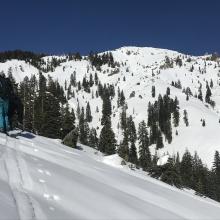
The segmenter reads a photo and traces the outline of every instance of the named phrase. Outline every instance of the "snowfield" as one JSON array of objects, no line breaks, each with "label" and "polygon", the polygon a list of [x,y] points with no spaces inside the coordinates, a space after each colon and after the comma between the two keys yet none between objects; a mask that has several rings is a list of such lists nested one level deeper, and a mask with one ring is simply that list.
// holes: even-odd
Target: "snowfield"
[{"label": "snowfield", "polygon": [[[132,47],[124,47],[111,51],[115,61],[119,63],[118,73],[111,75],[114,69],[105,65],[101,66],[101,71],[97,71],[86,58],[80,61],[68,60],[61,63],[53,72],[43,73],[45,76],[50,75],[53,79],[57,79],[64,88],[65,80],[68,86],[70,82],[70,77],[75,71],[76,75],[76,81],[82,83],[83,77],[89,78],[90,74],[94,76],[96,72],[102,85],[109,83],[115,85],[115,91],[116,95],[112,102],[112,126],[119,144],[123,137],[121,131],[118,126],[121,110],[117,108],[117,89],[123,90],[128,107],[127,112],[127,116],[132,115],[137,129],[139,122],[143,120],[147,121],[147,110],[149,101],[153,103],[157,98],[159,94],[165,95],[167,87],[170,87],[171,93],[171,99],[177,96],[180,103],[180,124],[178,128],[172,127],[173,137],[172,143],[168,144],[164,137],[164,148],[159,150],[156,154],[160,157],[164,157],[168,152],[171,156],[179,152],[181,157],[187,148],[192,155],[196,151],[208,168],[212,167],[213,158],[216,150],[220,151],[220,141],[219,137],[220,129],[220,67],[219,60],[215,61],[205,60],[208,56],[192,56],[165,49]],[[89,126],[97,129],[98,136],[101,130],[102,102],[100,97],[96,98],[97,87],[94,85],[91,89],[91,93],[86,93],[82,88],[79,92],[77,87],[71,89],[75,94],[75,98],[71,98],[69,101],[70,106],[76,111],[78,103],[80,107],[86,108],[87,101],[90,103],[93,119]],[[16,60],[11,60],[4,63],[0,63],[0,71],[4,71],[6,75],[10,69],[17,82],[21,82],[25,76],[38,75],[40,71],[28,63]],[[198,94],[198,89],[201,83],[202,87],[203,100],[205,99],[206,89],[206,81],[210,82],[211,79],[213,82],[212,94],[211,99],[215,101],[216,105],[214,109],[204,101],[203,102],[193,96]],[[165,63],[166,55],[174,62],[173,68],[164,69],[160,67]],[[186,127],[183,121],[183,112],[185,108],[187,110],[189,119],[189,127]],[[186,100],[186,95],[181,91],[189,87],[193,95],[189,97],[189,101]],[[181,81],[182,89],[171,86],[172,81],[176,83],[179,79]],[[175,60],[177,56],[181,57],[183,66],[176,65]],[[151,93],[152,85],[156,86],[156,97],[152,98]],[[151,153],[155,155],[155,146],[150,146]],[[51,56],[42,58],[46,61],[51,60]],[[201,118],[205,120],[206,126],[202,126]],[[135,92],[135,97],[130,97],[131,92]],[[193,73],[189,70],[194,66]],[[63,60],[66,56],[60,56]],[[179,136],[175,135],[177,130]]]},{"label": "snowfield", "polygon": [[0,133],[0,219],[19,219],[23,220],[36,219],[101,219],[167,219],[219,219],[220,213],[220,204],[209,199],[199,197],[194,195],[190,192],[183,191],[156,180],[148,176],[144,172],[137,170],[134,171],[120,165],[121,159],[116,155],[105,157],[100,153],[88,147],[80,145],[81,150],[73,149],[67,147],[61,144],[59,140],[55,140],[33,135],[29,133],[22,133],[16,138],[8,137]]}]

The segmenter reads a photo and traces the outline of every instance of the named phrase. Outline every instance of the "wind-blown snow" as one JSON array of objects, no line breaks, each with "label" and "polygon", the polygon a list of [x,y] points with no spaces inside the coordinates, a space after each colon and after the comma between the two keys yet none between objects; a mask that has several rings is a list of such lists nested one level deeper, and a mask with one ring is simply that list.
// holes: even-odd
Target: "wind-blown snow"
[{"label": "wind-blown snow", "polygon": [[1,170],[0,175],[0,219],[92,219],[182,219],[219,219],[220,213],[220,204],[209,199],[205,199],[177,189],[154,179],[148,176],[143,172],[114,167],[105,163],[110,161],[118,165],[120,159],[115,155],[109,157],[105,157],[101,154],[90,148],[82,146],[82,150],[71,149],[59,143],[59,141],[41,137],[26,133],[22,133],[17,139],[0,135],[0,166]]}]

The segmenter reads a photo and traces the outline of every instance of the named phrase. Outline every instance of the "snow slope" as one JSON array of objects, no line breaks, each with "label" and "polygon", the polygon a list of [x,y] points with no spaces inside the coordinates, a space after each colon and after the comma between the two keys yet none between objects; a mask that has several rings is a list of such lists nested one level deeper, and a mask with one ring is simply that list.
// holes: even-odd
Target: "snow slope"
[{"label": "snow slope", "polygon": [[[116,96],[112,101],[113,112],[112,117],[112,124],[118,144],[122,138],[121,131],[118,126],[121,109],[117,109],[117,88],[123,89],[128,107],[127,114],[133,117],[137,128],[139,122],[143,120],[147,121],[147,107],[149,101],[154,102],[159,94],[165,94],[167,87],[170,87],[172,98],[178,97],[180,104],[180,111],[181,115],[180,126],[177,128],[173,128],[173,140],[170,145],[164,140],[165,147],[157,152],[159,156],[169,153],[170,155],[174,154],[178,151],[181,157],[187,148],[193,154],[196,150],[203,161],[211,169],[215,150],[220,150],[220,138],[219,140],[220,126],[219,120],[220,116],[220,66],[219,61],[206,61],[207,56],[199,56],[197,57],[183,54],[170,50],[153,48],[123,47],[110,52],[112,52],[115,61],[120,64],[119,70],[117,74],[111,75],[114,70],[106,65],[101,66],[101,71],[97,71],[90,63],[86,57],[80,61],[66,61],[56,68],[54,72],[44,73],[45,75],[49,75],[56,79],[64,86],[66,80],[68,85],[70,81],[70,75],[76,72],[76,80],[81,82],[85,75],[88,80],[91,73],[94,76],[96,72],[102,84],[107,83],[115,85]],[[91,93],[86,93],[83,89],[79,91],[72,87],[76,97],[69,100],[70,106],[76,110],[78,104],[85,109],[86,104],[89,100],[93,119],[89,126],[96,128],[99,135],[102,126],[100,122],[101,116],[102,101],[100,97],[96,98],[95,93],[98,88],[94,85],[91,89]],[[12,60],[5,63],[0,63],[0,71],[8,72],[11,66],[14,78],[19,82],[26,76],[37,75],[39,71],[34,67],[22,61]],[[189,101],[186,101],[186,96],[181,90],[189,87],[194,95],[198,93],[198,87],[202,84],[203,99],[205,97],[206,87],[206,81],[210,82],[211,78],[213,81],[212,95],[211,99],[217,103],[214,109],[210,106],[196,98],[190,96]],[[160,67],[164,65],[166,56],[174,61],[173,68],[164,69]],[[189,127],[186,127],[183,121],[183,112],[185,108],[187,110],[189,119]],[[182,89],[177,89],[171,85],[172,81],[176,82],[181,80]],[[177,56],[181,57],[184,64],[180,67],[174,63]],[[153,84],[156,88],[156,98],[151,98],[151,90]],[[201,119],[205,119],[206,126],[202,127]],[[135,97],[130,98],[130,94],[135,91]],[[152,153],[155,153],[155,147],[151,146]],[[194,72],[189,71],[193,64]],[[52,59],[50,57],[45,57],[44,60]],[[178,137],[174,134],[178,131]],[[94,98],[91,97],[93,92]],[[99,112],[96,111],[98,106]],[[62,56],[63,60],[66,57]]]},{"label": "snow slope", "polygon": [[17,139],[0,135],[0,219],[103,219],[194,219],[219,219],[220,213],[220,204],[211,200],[195,196],[187,192],[182,191],[149,177],[144,173],[137,171],[133,171],[118,166],[119,160],[118,156],[112,156],[108,158],[103,157],[101,153],[96,152],[88,147],[82,145],[80,150],[72,149],[62,145],[58,140],[53,140],[33,135],[29,133],[22,133]]}]

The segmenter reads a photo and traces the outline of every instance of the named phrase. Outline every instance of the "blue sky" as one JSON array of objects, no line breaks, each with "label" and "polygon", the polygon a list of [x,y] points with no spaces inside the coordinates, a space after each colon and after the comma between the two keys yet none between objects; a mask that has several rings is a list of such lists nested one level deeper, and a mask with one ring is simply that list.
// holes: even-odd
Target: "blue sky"
[{"label": "blue sky", "polygon": [[62,53],[79,51],[83,54],[87,54],[90,50],[97,51],[104,51],[110,49],[114,49],[123,46],[148,46],[172,49],[190,54],[201,55],[207,52],[220,52],[220,1],[216,0],[145,0],[37,0],[0,0],[0,51],[19,49],[28,50],[39,52],[62,54]]}]

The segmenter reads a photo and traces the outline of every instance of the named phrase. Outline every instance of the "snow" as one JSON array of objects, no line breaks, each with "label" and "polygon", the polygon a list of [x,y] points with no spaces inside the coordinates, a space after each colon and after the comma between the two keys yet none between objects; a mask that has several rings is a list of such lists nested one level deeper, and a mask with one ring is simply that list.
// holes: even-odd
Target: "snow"
[{"label": "snow", "polygon": [[103,163],[104,163],[111,166],[119,168],[122,168],[123,166],[121,164],[123,160],[120,156],[117,155],[119,154],[115,154],[113,155],[105,156],[103,159]]},{"label": "snow", "polygon": [[[107,83],[115,85],[116,96],[112,101],[113,112],[112,117],[112,126],[119,144],[122,139],[122,133],[118,126],[121,109],[117,109],[117,87],[124,91],[128,106],[127,115],[132,115],[137,129],[139,122],[143,120],[147,121],[147,112],[148,102],[154,102],[160,93],[165,95],[167,87],[170,87],[172,98],[178,97],[180,104],[180,125],[178,128],[172,127],[173,139],[171,144],[167,143],[164,137],[164,148],[157,151],[158,156],[162,156],[168,152],[171,156],[179,152],[181,158],[187,148],[193,155],[196,150],[204,163],[210,168],[212,167],[213,157],[216,150],[220,150],[220,140],[218,136],[220,132],[220,125],[219,121],[220,115],[220,70],[219,61],[206,61],[207,56],[192,56],[179,53],[171,50],[146,47],[123,47],[110,52],[112,52],[115,61],[120,62],[119,73],[109,76],[113,69],[105,65],[101,66],[101,71],[97,71],[89,62],[86,58],[79,61],[65,61],[52,72],[46,73],[42,73],[46,76],[49,75],[56,79],[64,86],[65,80],[69,83],[71,74],[75,71],[77,82],[82,80],[85,75],[88,79],[90,74],[94,75],[97,74],[102,84]],[[98,135],[101,130],[101,115],[102,101],[100,97],[96,98],[95,93],[98,88],[94,85],[91,89],[91,93],[89,94],[82,90],[78,91],[73,87],[76,97],[69,100],[70,106],[76,110],[79,101],[79,106],[85,108],[88,101],[90,102],[91,111],[93,119],[89,126],[97,129]],[[13,60],[4,63],[0,63],[0,71],[7,73],[11,66],[12,73],[18,83],[26,76],[36,75],[40,72],[36,68],[23,61]],[[186,102],[186,95],[179,89],[171,86],[172,81],[176,82],[180,80],[183,88],[190,87],[193,95],[198,93],[198,89],[201,83],[202,87],[203,98],[205,98],[206,86],[206,81],[210,82],[212,78],[214,86],[212,89],[212,99],[217,103],[214,109],[210,106],[194,97],[190,97]],[[166,56],[174,60],[173,68],[163,69],[159,68],[164,64]],[[183,121],[183,112],[185,108],[187,110],[189,119],[189,127],[186,127]],[[183,61],[183,65],[180,67],[175,64],[175,59],[179,55]],[[154,84],[156,88],[156,98],[151,98],[151,88]],[[205,119],[206,126],[202,127],[201,119]],[[130,98],[130,94],[135,90],[135,97]],[[190,73],[190,69],[193,64],[195,70]],[[52,57],[44,57],[45,61],[52,59]],[[155,147],[151,146],[152,153],[155,153]],[[98,106],[100,112],[95,112]],[[191,62],[186,61],[191,57]],[[65,55],[59,58],[65,59]],[[92,99],[92,91],[95,95]],[[175,135],[177,129],[178,136]],[[126,80],[122,80],[125,76]]]},{"label": "snow", "polygon": [[168,185],[152,178],[142,171],[128,169],[120,165],[121,159],[117,155],[105,156],[95,150],[81,144],[81,150],[73,149],[67,147],[63,145],[57,140],[53,140],[23,132],[17,138],[13,138],[0,134],[1,139],[0,146],[0,219],[112,219],[218,219],[220,214],[220,204],[212,200],[199,197],[190,192],[184,191]]},{"label": "snow", "polygon": [[166,164],[169,158],[169,157],[168,153],[167,155],[162,156],[158,159],[157,164],[158,166],[162,166],[162,165]]}]

